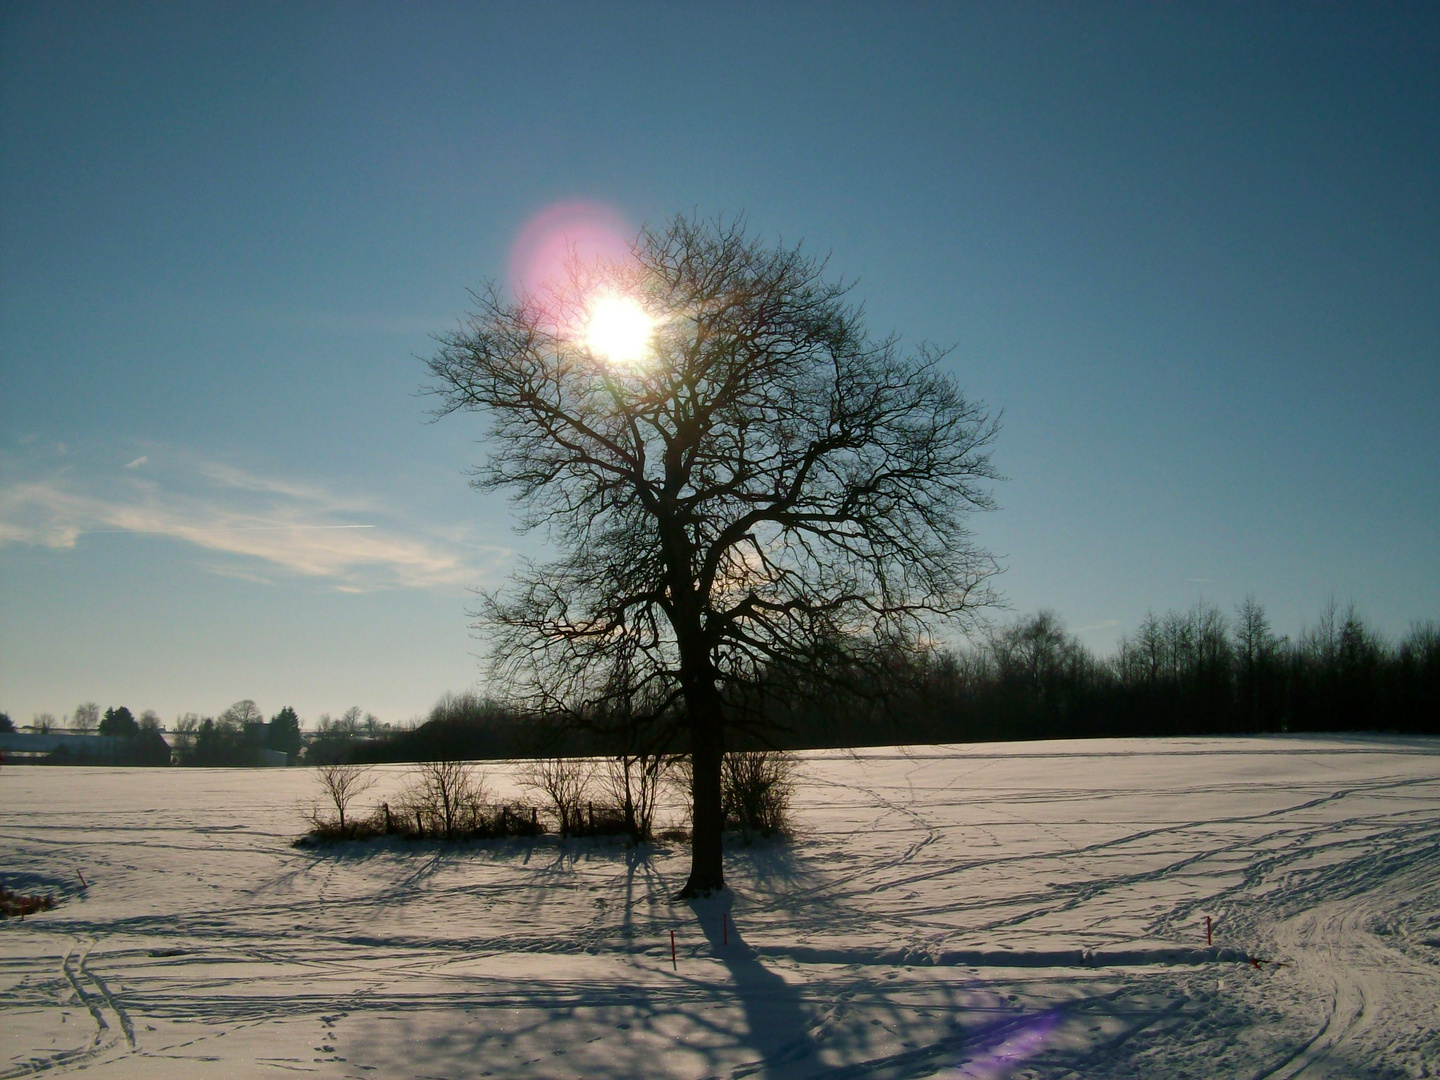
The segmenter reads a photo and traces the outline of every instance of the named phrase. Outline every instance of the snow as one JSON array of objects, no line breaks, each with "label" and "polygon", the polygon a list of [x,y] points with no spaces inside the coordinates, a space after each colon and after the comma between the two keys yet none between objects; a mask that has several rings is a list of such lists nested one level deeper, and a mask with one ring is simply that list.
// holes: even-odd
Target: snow
[{"label": "snow", "polygon": [[[692,904],[670,902],[689,865],[685,847],[546,840],[452,847],[428,843],[293,849],[315,782],[307,771],[8,767],[0,772],[0,879],[15,891],[54,891],[64,902],[50,912],[0,924],[0,1077],[82,1071],[93,1077],[715,1077],[949,1078],[1054,1077],[1440,1077],[1440,739],[1289,738],[1064,741],[803,754],[793,842],[730,845],[727,895]],[[404,785],[406,766],[379,768],[376,802]],[[487,765],[489,788],[506,792],[510,769]]]}]

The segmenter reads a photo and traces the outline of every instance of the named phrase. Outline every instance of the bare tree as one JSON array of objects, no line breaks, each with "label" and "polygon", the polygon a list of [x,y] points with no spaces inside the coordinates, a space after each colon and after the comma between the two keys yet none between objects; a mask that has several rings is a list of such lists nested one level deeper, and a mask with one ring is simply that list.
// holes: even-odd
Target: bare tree
[{"label": "bare tree", "polygon": [[674,759],[671,755],[647,753],[621,755],[607,761],[603,784],[606,795],[612,804],[619,807],[632,840],[638,843],[649,840],[652,835],[655,816],[666,775]]},{"label": "bare tree", "polygon": [[217,722],[223,722],[232,725],[237,729],[243,731],[246,726],[263,723],[265,718],[253,699],[243,699],[232,704],[217,717]]},{"label": "bare tree", "polygon": [[334,723],[336,730],[349,737],[354,737],[359,734],[363,727],[363,711],[357,706],[352,705],[342,713]]},{"label": "bare tree", "polygon": [[970,511],[991,508],[989,447],[997,429],[983,406],[966,399],[931,346],[905,352],[895,338],[872,339],[844,284],[825,277],[825,264],[792,247],[770,248],[746,236],[743,222],[676,219],[665,227],[641,232],[626,263],[571,263],[568,279],[512,303],[493,285],[477,293],[467,322],[445,336],[429,365],[441,415],[471,409],[488,418],[491,453],[473,481],[481,489],[510,489],[523,512],[522,528],[544,530],[561,554],[555,562],[521,568],[513,590],[486,596],[477,624],[490,636],[493,669],[530,707],[574,718],[605,713],[616,695],[640,695],[684,727],[693,764],[693,865],[682,896],[723,888],[721,766],[729,729],[765,732],[764,688],[776,685],[813,687],[831,672],[884,671],[885,659],[928,642],[935,620],[967,621],[995,567],[964,524]]},{"label": "bare tree", "polygon": [[1234,628],[1235,645],[1242,671],[1250,671],[1271,658],[1280,643],[1273,633],[1265,610],[1253,593],[1249,593],[1237,607]]},{"label": "bare tree", "polygon": [[375,782],[367,767],[345,764],[320,765],[316,771],[316,777],[324,795],[329,799],[336,809],[340,829],[343,833],[346,827],[346,816],[351,803],[361,794],[372,786]]},{"label": "bare tree", "polygon": [[172,733],[172,745],[179,763],[185,765],[192,764],[200,721],[199,715],[191,712],[177,718]]},{"label": "bare tree", "polygon": [[77,706],[71,718],[70,724],[73,730],[95,732],[98,728],[101,716],[99,706],[94,702],[84,702]]},{"label": "bare tree", "polygon": [[557,817],[562,838],[578,830],[594,773],[594,765],[590,760],[558,757],[537,759],[527,764],[516,776],[520,784],[544,795],[550,802]]},{"label": "bare tree", "polygon": [[1040,704],[1059,675],[1071,665],[1079,645],[1066,633],[1063,623],[1054,611],[1042,610],[1031,616],[1025,617],[990,634],[989,645],[1001,679],[1018,685],[1035,706]]},{"label": "bare tree", "polygon": [[748,832],[753,830],[767,836],[788,829],[789,806],[793,795],[796,760],[791,754],[772,751],[728,752],[723,759],[722,778],[725,817],[728,824]]},{"label": "bare tree", "polygon": [[468,762],[448,759],[418,763],[418,780],[406,798],[407,809],[429,816],[438,822],[448,839],[463,825],[472,825],[483,801],[483,785],[474,765]]}]

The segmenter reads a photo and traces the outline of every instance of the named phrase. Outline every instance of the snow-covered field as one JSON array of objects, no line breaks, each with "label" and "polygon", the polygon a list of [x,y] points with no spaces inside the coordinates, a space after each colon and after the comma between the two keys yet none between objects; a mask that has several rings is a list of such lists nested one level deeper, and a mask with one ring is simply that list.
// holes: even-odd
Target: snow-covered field
[{"label": "snow-covered field", "polygon": [[[429,844],[293,850],[314,779],[305,771],[6,768],[0,774],[0,878],[8,888],[64,896],[56,911],[0,924],[0,1077],[79,1071],[98,1077],[227,1077],[306,1073],[338,1077],[1242,1077],[1440,1077],[1440,741],[1354,737],[1062,742],[804,754],[794,842],[731,848],[726,869],[734,894],[692,905],[668,900],[685,878],[687,850],[545,840],[450,848]],[[386,766],[375,800],[399,788],[406,769]],[[491,789],[507,788],[504,768],[486,767]]]}]

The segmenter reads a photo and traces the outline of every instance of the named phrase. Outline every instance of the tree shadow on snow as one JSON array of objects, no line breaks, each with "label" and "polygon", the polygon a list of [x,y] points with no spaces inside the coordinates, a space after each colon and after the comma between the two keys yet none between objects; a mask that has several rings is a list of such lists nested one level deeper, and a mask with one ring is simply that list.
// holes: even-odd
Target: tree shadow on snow
[{"label": "tree shadow on snow", "polygon": [[[693,900],[688,903],[713,955],[724,965],[729,977],[729,984],[743,1011],[746,1032],[732,1034],[757,1057],[752,1064],[733,1071],[734,1080],[751,1075],[769,1076],[817,1054],[811,1031],[815,1019],[802,1000],[800,988],[789,984],[779,975],[764,966],[732,916],[734,896],[728,890],[717,896]],[[768,866],[783,866],[783,862],[764,860]]]}]

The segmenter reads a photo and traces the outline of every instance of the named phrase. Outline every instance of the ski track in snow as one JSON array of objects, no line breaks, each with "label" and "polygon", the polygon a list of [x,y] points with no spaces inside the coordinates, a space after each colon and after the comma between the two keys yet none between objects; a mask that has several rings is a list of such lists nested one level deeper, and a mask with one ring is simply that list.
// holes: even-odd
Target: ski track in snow
[{"label": "ski track in snow", "polygon": [[[0,877],[9,888],[56,893],[56,910],[0,925],[0,1076],[188,1077],[305,1074],[331,1077],[603,1077],[968,1078],[1238,1077],[1247,1080],[1440,1077],[1440,740],[1358,737],[1119,740],[805,753],[791,842],[731,843],[726,858],[732,893],[689,905],[669,901],[688,870],[686,849],[544,839],[447,848],[436,844],[348,845],[322,852],[290,848],[314,784],[306,771],[7,768],[0,773]],[[381,767],[375,802],[403,786],[406,767]],[[510,791],[508,767],[483,766],[492,792]],[[1204,916],[1214,919],[1215,944],[1205,944]]]}]

